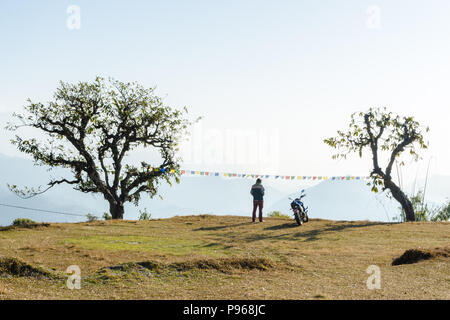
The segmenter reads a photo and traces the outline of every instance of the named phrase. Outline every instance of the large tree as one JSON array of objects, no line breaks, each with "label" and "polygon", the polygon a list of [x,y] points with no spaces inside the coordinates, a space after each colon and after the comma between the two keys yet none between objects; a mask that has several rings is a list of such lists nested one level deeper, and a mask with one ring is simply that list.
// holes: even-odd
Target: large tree
[{"label": "large tree", "polygon": [[[163,180],[170,184],[174,180],[179,183],[179,167],[180,159],[176,155],[178,149],[177,145],[191,123],[185,116],[187,112],[186,108],[180,110],[164,105],[162,99],[154,94],[154,88],[147,89],[136,83],[124,83],[113,79],[105,80],[98,76],[92,83],[82,82],[75,84],[61,82],[55,93],[52,101],[46,104],[28,101],[24,114],[13,114],[20,122],[8,125],[8,129],[16,131],[24,127],[30,127],[40,132],[41,139],[33,138],[24,138],[18,135],[11,141],[22,152],[29,154],[34,158],[35,164],[70,169],[70,178],[63,176],[57,179],[52,179],[44,190],[26,187],[21,189],[15,185],[10,185],[10,189],[23,197],[30,197],[44,192],[57,185],[70,184],[75,189],[85,193],[100,193],[108,201],[112,218],[121,220],[124,215],[124,204],[129,201],[137,205],[143,192],[151,197],[156,195],[158,186]],[[147,159],[136,160],[143,148],[151,150],[152,165]]]},{"label": "large tree", "polygon": [[[338,136],[323,140],[325,143],[338,150],[337,154],[333,155],[333,159],[346,158],[349,153],[358,152],[361,158],[365,149],[369,149],[372,155],[372,163],[373,169],[370,175],[372,180],[372,191],[378,192],[380,185],[384,190],[388,189],[392,195],[402,206],[407,221],[415,221],[415,214],[413,206],[409,198],[394,181],[392,176],[392,172],[394,164],[404,151],[408,150],[410,155],[416,162],[419,158],[418,149],[426,149],[428,144],[424,142],[423,131],[428,132],[428,128],[423,129],[420,124],[411,117],[401,117],[390,112],[387,112],[385,108],[372,108],[365,112],[361,112],[352,114],[348,130],[346,132],[338,131]],[[387,152],[387,165],[383,169],[381,164],[381,152]],[[404,165],[404,161],[399,161],[398,165]]]}]

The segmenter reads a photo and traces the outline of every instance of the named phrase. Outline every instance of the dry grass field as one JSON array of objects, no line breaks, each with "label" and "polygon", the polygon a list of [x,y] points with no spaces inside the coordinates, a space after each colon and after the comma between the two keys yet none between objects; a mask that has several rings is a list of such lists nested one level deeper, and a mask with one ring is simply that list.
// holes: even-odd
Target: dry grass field
[{"label": "dry grass field", "polygon": [[[408,223],[396,224],[369,222],[340,222],[314,219],[300,227],[288,219],[267,218],[265,223],[252,223],[246,217],[203,215],[144,221],[101,221],[71,224],[53,224],[31,228],[4,228],[0,230],[0,299],[450,299],[450,223]],[[70,265],[78,265],[81,270],[81,289],[69,290],[66,285],[67,275],[65,271]],[[381,289],[369,290],[365,284],[369,274],[365,273],[369,265],[378,265],[381,271]],[[408,249],[414,249],[397,266],[391,263]]]}]

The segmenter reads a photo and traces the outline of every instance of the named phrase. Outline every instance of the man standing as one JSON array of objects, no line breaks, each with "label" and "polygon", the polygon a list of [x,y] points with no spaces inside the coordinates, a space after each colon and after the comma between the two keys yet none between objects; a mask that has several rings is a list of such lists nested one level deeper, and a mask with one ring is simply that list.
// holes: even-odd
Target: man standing
[{"label": "man standing", "polygon": [[263,222],[262,212],[263,206],[264,187],[263,187],[261,183],[261,179],[258,178],[256,181],[256,184],[253,185],[250,192],[252,194],[253,198],[253,205],[252,222],[255,222],[256,218],[256,211],[258,207],[259,209],[259,222]]}]

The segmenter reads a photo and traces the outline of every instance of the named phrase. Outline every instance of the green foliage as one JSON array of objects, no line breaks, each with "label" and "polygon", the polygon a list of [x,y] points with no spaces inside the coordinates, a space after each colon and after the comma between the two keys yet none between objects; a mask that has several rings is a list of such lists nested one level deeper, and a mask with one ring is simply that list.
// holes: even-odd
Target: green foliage
[{"label": "green foliage", "polygon": [[[160,183],[165,182],[171,185],[173,180],[179,182],[179,164],[181,160],[176,154],[179,150],[179,144],[188,134],[187,129],[193,123],[186,119],[187,109],[178,110],[164,104],[162,98],[155,95],[154,88],[146,88],[136,83],[126,83],[111,79],[106,81],[98,76],[93,82],[81,82],[74,84],[61,82],[54,95],[54,99],[46,104],[28,100],[24,114],[13,114],[18,120],[17,124],[8,123],[7,130],[16,131],[26,126],[46,136],[41,139],[17,135],[11,141],[19,151],[32,156],[36,165],[65,168],[71,170],[72,178],[61,177],[50,181],[45,189],[25,187],[21,189],[16,185],[9,185],[10,190],[22,197],[32,197],[60,184],[69,184],[76,190],[87,193],[100,193],[110,203],[112,218],[122,218],[124,202],[132,202],[137,206],[143,193],[153,198],[156,194]],[[138,165],[129,163],[131,153],[141,148],[147,148],[159,161],[151,164],[141,160]]]},{"label": "green foliage", "polygon": [[274,218],[290,219],[290,216],[284,214],[279,211],[273,211],[269,213],[268,212],[267,217]]},{"label": "green foliage", "polygon": [[92,222],[98,220],[98,217],[94,215],[93,215],[90,213],[89,212],[86,216],[87,218],[87,222]]},{"label": "green foliage", "polygon": [[145,207],[144,210],[139,210],[140,215],[139,216],[139,220],[150,220],[151,218],[151,214],[147,212],[147,210]]},{"label": "green foliage", "polygon": [[[333,155],[333,159],[346,159],[349,154],[356,153],[362,158],[364,150],[368,149],[372,153],[373,163],[373,171],[371,172],[372,182],[372,191],[376,193],[380,191],[380,186],[385,187],[385,180],[391,180],[391,174],[393,165],[405,151],[415,160],[419,159],[418,149],[428,149],[428,146],[424,139],[423,131],[428,132],[429,128],[423,129],[418,121],[409,116],[402,117],[386,110],[386,108],[371,108],[366,112],[357,112],[352,114],[348,129],[345,131],[337,131],[338,135],[324,140],[325,143],[339,152]],[[384,171],[379,161],[379,154],[382,152],[390,152],[389,160]],[[401,166],[405,164],[403,160],[397,163]]]},{"label": "green foliage", "polygon": [[111,220],[112,218],[112,217],[109,213],[105,212],[104,211],[103,218],[105,220]]},{"label": "green foliage", "polygon": [[17,218],[12,222],[12,226],[18,226],[23,227],[32,226],[37,224],[36,222],[30,219],[26,218]]},{"label": "green foliage", "polygon": [[434,215],[437,210],[436,208],[429,207],[428,203],[424,203],[424,195],[422,190],[419,190],[416,195],[411,195],[410,200],[413,206],[416,217],[416,221],[429,221],[430,217]]},{"label": "green foliage", "polygon": [[449,221],[450,219],[450,200],[448,200],[447,203],[446,203],[440,207],[436,214],[429,220],[433,221]]},{"label": "green foliage", "polygon": [[[424,140],[419,122],[415,121],[413,117],[401,117],[390,112],[387,112],[386,108],[371,108],[366,112],[357,112],[352,114],[348,132],[338,131],[338,136],[330,138],[324,140],[325,143],[332,147],[345,152],[338,152],[333,158],[346,158],[347,154],[351,152],[357,152],[361,157],[364,148],[369,147],[372,140],[377,139],[381,143],[377,146],[383,151],[388,150],[392,152],[398,147],[399,143],[409,136],[412,142],[417,142],[419,147],[426,149],[427,145]],[[416,151],[417,147],[409,143],[402,148],[408,149],[410,154],[414,156],[415,160],[420,158]],[[428,127],[424,131],[429,132]]]},{"label": "green foliage", "polygon": [[[441,206],[431,206],[424,201],[424,194],[422,190],[420,190],[414,195],[410,196],[410,200],[413,206],[415,214],[416,221],[434,221],[432,222],[441,221],[446,221],[450,220],[450,201],[447,201],[447,203]],[[405,214],[403,208],[399,207],[400,213],[399,217],[395,217],[392,219],[402,222],[406,221]]]}]

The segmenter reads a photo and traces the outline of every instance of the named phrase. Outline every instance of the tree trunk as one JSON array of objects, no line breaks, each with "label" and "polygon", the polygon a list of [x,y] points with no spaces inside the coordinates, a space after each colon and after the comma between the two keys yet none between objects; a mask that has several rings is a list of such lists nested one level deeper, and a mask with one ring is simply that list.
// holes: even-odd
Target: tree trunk
[{"label": "tree trunk", "polygon": [[393,181],[389,179],[385,179],[384,181],[385,187],[389,189],[391,192],[393,196],[401,205],[405,213],[406,221],[415,221],[415,214],[413,206],[411,202],[405,194]]},{"label": "tree trunk", "polygon": [[112,217],[112,219],[123,219],[124,212],[124,208],[123,203],[119,203],[114,201],[115,202],[110,202],[110,213]]}]

